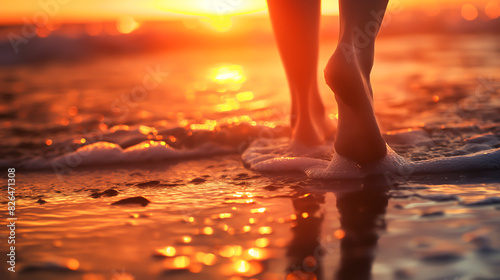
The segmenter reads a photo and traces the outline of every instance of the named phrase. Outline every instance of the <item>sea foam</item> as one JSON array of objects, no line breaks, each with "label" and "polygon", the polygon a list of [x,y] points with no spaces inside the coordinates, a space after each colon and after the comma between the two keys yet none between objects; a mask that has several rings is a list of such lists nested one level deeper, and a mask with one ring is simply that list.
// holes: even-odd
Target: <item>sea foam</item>
[{"label": "sea foam", "polygon": [[177,149],[163,143],[155,141],[149,141],[134,145],[125,149],[118,145],[113,143],[101,141],[81,147],[75,151],[50,159],[38,157],[24,163],[21,167],[32,170],[43,169],[75,168],[82,166],[104,165],[122,163],[133,163],[151,161],[158,161],[172,159],[180,159],[214,155],[234,152],[234,148],[223,146],[209,142],[203,144],[195,148],[187,149]]},{"label": "sea foam", "polygon": [[[278,140],[263,140],[254,142],[242,155],[242,159],[251,169],[262,172],[276,172],[293,171],[305,173],[308,177],[322,179],[349,178],[361,178],[375,174],[406,174],[404,175],[439,173],[485,170],[500,169],[500,149],[492,149],[471,154],[449,157],[442,157],[419,161],[411,161],[400,156],[387,145],[388,152],[386,156],[378,161],[370,164],[360,165],[350,159],[334,153],[330,160],[319,159],[305,155],[290,156],[287,154],[279,156],[279,153],[285,150],[283,147],[283,139]],[[276,149],[273,149],[273,141],[277,141]]]}]

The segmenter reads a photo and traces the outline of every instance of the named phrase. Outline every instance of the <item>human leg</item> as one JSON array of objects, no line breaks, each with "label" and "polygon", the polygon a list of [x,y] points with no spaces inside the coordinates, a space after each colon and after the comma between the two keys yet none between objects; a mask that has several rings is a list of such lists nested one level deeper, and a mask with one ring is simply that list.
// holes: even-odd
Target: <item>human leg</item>
[{"label": "human leg", "polygon": [[287,1],[277,0],[268,0],[268,6],[277,44],[287,77],[291,93],[292,107],[292,140],[309,146],[320,145],[333,133],[333,128],[325,116],[325,109],[319,93],[317,81],[317,70],[319,46],[320,0],[291,0]]},{"label": "human leg", "polygon": [[336,153],[352,159],[361,164],[372,162],[384,157],[387,151],[385,143],[375,118],[373,104],[373,94],[370,81],[370,73],[373,65],[374,51],[374,44],[389,0],[340,0],[339,4],[340,12],[340,36],[337,48],[325,69],[325,80],[335,94],[339,109],[339,119],[335,144]]}]

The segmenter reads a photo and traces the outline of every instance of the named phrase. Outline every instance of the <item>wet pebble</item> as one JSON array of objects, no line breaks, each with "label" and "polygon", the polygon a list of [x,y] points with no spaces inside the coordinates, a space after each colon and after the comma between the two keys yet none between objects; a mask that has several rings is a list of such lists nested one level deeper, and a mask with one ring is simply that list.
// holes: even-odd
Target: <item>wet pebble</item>
[{"label": "wet pebble", "polygon": [[35,202],[38,203],[41,205],[45,204],[46,202],[46,201],[40,198]]},{"label": "wet pebble", "polygon": [[263,188],[269,191],[274,191],[281,188],[282,187],[280,187],[273,185],[270,185],[266,186]]},{"label": "wet pebble", "polygon": [[424,213],[419,217],[424,218],[431,218],[444,216],[444,212],[442,211],[435,211],[431,212]]},{"label": "wet pebble", "polygon": [[118,195],[118,191],[114,189],[110,188],[102,192],[95,192],[91,194],[91,197],[96,198],[100,198],[102,196],[109,197],[116,196]]},{"label": "wet pebble", "polygon": [[102,196],[113,197],[111,196],[116,196],[118,195],[118,191],[114,189],[108,189],[102,192],[101,193]]},{"label": "wet pebble", "polygon": [[150,202],[149,200],[142,196],[136,196],[138,197],[133,197],[122,199],[111,204],[112,205],[121,205],[134,204],[138,204],[142,206],[147,206]]},{"label": "wet pebble", "polygon": [[24,273],[33,273],[37,272],[40,273],[45,272],[62,273],[75,272],[75,271],[61,265],[55,264],[47,264],[43,265],[28,265],[22,268],[21,272]]},{"label": "wet pebble", "polygon": [[199,177],[195,178],[190,181],[190,183],[195,184],[200,184],[206,182],[207,180],[203,178]]},{"label": "wet pebble", "polygon": [[[60,273],[67,273],[78,272],[79,266],[80,266],[79,262],[75,259],[71,258],[68,259],[64,258],[54,258],[53,260],[41,262],[30,263],[22,267],[21,273],[41,273],[45,272]],[[34,278],[29,278],[32,279]]]},{"label": "wet pebble", "polygon": [[175,183],[162,183],[164,184],[160,184],[157,186],[168,187],[174,187],[183,185],[185,184]]},{"label": "wet pebble", "polygon": [[148,181],[136,184],[137,187],[143,188],[157,186],[160,184],[160,181],[156,180],[151,180],[153,181]]},{"label": "wet pebble", "polygon": [[233,180],[244,180],[249,179],[249,174],[247,173],[241,173],[237,174],[234,178],[233,176]]}]

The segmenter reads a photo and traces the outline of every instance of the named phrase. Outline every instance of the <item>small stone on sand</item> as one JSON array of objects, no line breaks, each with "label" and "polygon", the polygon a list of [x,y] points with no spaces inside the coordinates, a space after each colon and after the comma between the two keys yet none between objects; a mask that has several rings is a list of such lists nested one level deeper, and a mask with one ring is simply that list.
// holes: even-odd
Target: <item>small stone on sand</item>
[{"label": "small stone on sand", "polygon": [[142,206],[147,206],[150,202],[149,200],[142,196],[136,196],[138,197],[133,197],[122,199],[118,201],[111,204],[112,205],[120,205],[135,204],[139,204]]},{"label": "small stone on sand", "polygon": [[91,195],[91,197],[96,198],[100,198],[102,196],[110,197],[119,195],[118,194],[118,191],[110,188],[102,192],[93,192]]},{"label": "small stone on sand", "polygon": [[190,183],[196,184],[200,184],[206,182],[207,180],[203,178],[197,177],[199,178],[196,178],[190,181]]},{"label": "small stone on sand", "polygon": [[160,184],[160,181],[156,180],[151,180],[153,181],[149,181],[136,184],[136,186],[142,188],[156,186]]}]

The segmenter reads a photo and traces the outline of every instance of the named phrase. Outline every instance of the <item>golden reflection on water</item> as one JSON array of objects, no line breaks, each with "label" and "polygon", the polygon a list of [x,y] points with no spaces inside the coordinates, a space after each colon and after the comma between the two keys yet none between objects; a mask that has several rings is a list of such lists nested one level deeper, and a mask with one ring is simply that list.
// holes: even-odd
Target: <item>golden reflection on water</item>
[{"label": "golden reflection on water", "polygon": [[157,254],[161,256],[172,257],[176,255],[176,250],[175,248],[171,246],[167,246],[167,247],[161,249],[157,249],[156,252]]},{"label": "golden reflection on water", "polygon": [[269,246],[270,242],[268,238],[259,238],[255,241],[255,245],[260,248],[264,248],[268,246]]},{"label": "golden reflection on water", "polygon": [[236,271],[240,273],[245,273],[249,271],[250,270],[250,266],[248,262],[244,260],[240,260],[235,263],[235,265]]},{"label": "golden reflection on water", "polygon": [[216,255],[212,254],[213,253],[209,253],[204,255],[202,261],[205,265],[210,266],[214,265],[217,261],[217,259]]},{"label": "golden reflection on water", "polygon": [[229,245],[225,245],[227,246],[223,246],[219,251],[219,255],[226,258],[230,258],[236,256],[240,256],[242,253],[242,246],[236,245],[233,246]]},{"label": "golden reflection on water", "polygon": [[215,232],[214,231],[212,227],[205,227],[203,230],[203,234],[207,235],[211,235]]},{"label": "golden reflection on water", "polygon": [[263,226],[265,227],[260,227],[259,229],[259,233],[264,235],[265,234],[271,234],[273,232],[272,227],[268,226]]},{"label": "golden reflection on water", "polygon": [[[215,83],[214,91],[225,94],[221,96],[217,95],[213,96],[212,101],[217,103],[214,108],[216,112],[228,112],[238,110],[240,109],[255,110],[255,105],[263,100],[251,103],[251,102],[255,97],[254,92],[250,91],[239,91],[247,78],[242,66],[234,64],[232,65],[226,65],[212,68],[208,76],[210,81]],[[188,92],[186,96],[189,100],[189,96],[193,93]]]},{"label": "golden reflection on water", "polygon": [[172,259],[166,259],[163,264],[164,264],[165,267],[169,269],[185,269],[189,267],[191,263],[191,260],[186,256],[178,256]]},{"label": "golden reflection on water", "polygon": [[252,209],[249,211],[252,213],[264,213],[266,210],[266,208],[264,207],[260,208]]},{"label": "golden reflection on water", "polygon": [[213,81],[222,84],[232,83],[236,83],[240,84],[246,81],[246,75],[244,74],[243,67],[240,65],[230,65],[226,66],[222,66],[215,68],[211,70],[211,74],[210,76]]},{"label": "golden reflection on water", "polygon": [[241,92],[236,94],[236,97],[237,101],[241,102],[253,100],[254,99],[254,95],[253,92],[249,91],[245,91],[247,92]]},{"label": "golden reflection on water", "polygon": [[251,257],[250,258],[257,260],[262,260],[267,258],[268,256],[267,252],[265,249],[255,248],[251,248],[247,250],[247,254]]}]

